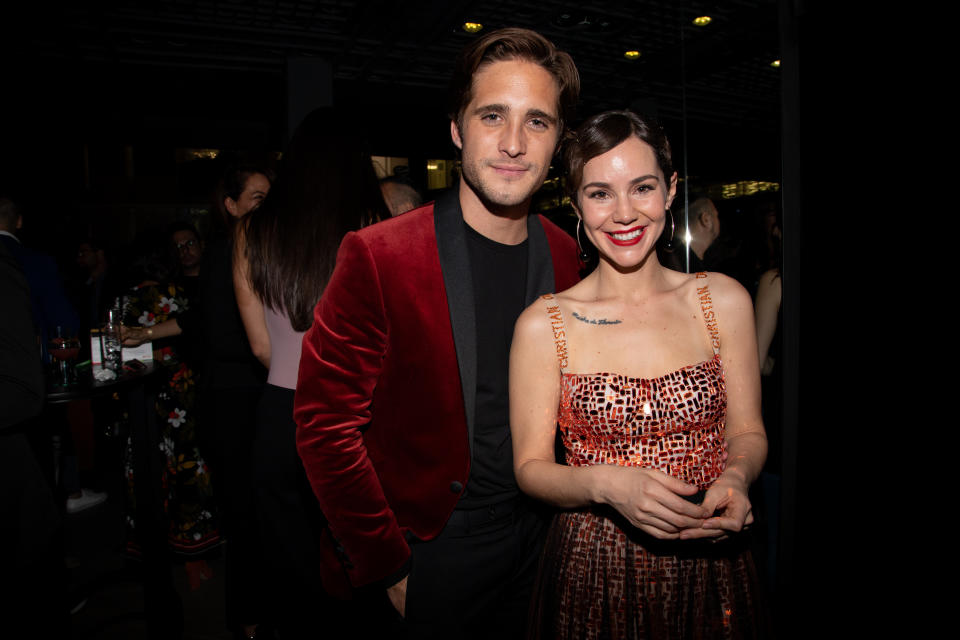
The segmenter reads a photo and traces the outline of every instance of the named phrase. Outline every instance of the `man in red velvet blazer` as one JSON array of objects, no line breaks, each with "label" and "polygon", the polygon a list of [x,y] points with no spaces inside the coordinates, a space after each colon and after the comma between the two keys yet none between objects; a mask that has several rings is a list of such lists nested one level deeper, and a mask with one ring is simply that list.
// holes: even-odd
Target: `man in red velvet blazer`
[{"label": "man in red velvet blazer", "polygon": [[345,236],[340,248],[336,268],[314,314],[314,323],[304,339],[294,411],[299,452],[332,534],[324,581],[329,590],[337,591],[337,571],[355,587],[375,584],[405,619],[400,625],[412,637],[518,636],[522,632],[544,526],[542,514],[518,490],[513,476],[507,407],[507,363],[513,324],[521,311],[541,294],[566,289],[578,280],[575,240],[540,215],[528,215],[532,195],[542,185],[579,91],[579,77],[571,58],[534,31],[507,28],[478,39],[461,54],[454,79],[450,135],[462,154],[463,176],[458,186],[424,207]]}]

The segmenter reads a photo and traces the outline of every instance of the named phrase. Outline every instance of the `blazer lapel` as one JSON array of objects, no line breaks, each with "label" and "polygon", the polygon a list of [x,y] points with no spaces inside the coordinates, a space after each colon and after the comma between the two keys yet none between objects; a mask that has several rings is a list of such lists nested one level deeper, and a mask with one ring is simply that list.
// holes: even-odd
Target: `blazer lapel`
[{"label": "blazer lapel", "polygon": [[548,241],[539,216],[535,214],[530,214],[527,219],[528,235],[528,262],[526,304],[530,305],[540,296],[546,293],[555,293],[556,286],[554,277],[553,262]]},{"label": "blazer lapel", "polygon": [[[459,202],[459,191],[456,186],[437,197],[434,207],[434,219],[439,258],[446,293],[462,388],[470,451],[472,455],[476,401],[477,367],[476,322],[471,270],[462,213]],[[545,235],[543,241],[546,245]]]}]

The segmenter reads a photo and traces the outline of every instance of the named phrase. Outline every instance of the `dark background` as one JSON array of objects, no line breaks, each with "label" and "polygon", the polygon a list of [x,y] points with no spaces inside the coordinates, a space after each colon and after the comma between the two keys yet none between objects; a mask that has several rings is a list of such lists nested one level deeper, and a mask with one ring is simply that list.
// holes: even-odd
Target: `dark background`
[{"label": "dark background", "polygon": [[[176,219],[195,219],[209,209],[211,189],[225,160],[236,158],[271,163],[282,149],[296,115],[328,99],[359,114],[375,155],[408,157],[412,180],[423,190],[427,158],[455,159],[446,116],[446,88],[456,53],[475,36],[461,29],[466,20],[483,23],[484,32],[508,25],[537,29],[574,57],[582,78],[581,118],[608,108],[630,107],[660,117],[675,148],[676,167],[694,183],[706,186],[739,181],[780,182],[780,70],[769,65],[779,54],[778,4],[772,0],[725,2],[473,2],[233,1],[80,2],[68,8],[7,6],[2,12],[6,88],[0,157],[0,188],[26,206],[26,238],[40,232],[56,245],[88,232],[126,243],[140,230]],[[188,149],[217,149],[218,159],[193,159]],[[707,14],[714,19],[706,28],[691,25],[692,17]],[[625,60],[622,52],[632,49],[642,52],[638,61]]]},{"label": "dark background", "polygon": [[[842,130],[862,115],[844,106],[854,95],[855,70],[826,54],[845,41],[851,60],[861,52],[853,22],[838,23],[835,6],[801,0],[582,2],[417,2],[156,0],[152,2],[89,2],[70,6],[5,4],[0,10],[0,37],[3,96],[0,100],[0,189],[25,205],[27,243],[55,253],[91,231],[126,243],[145,229],[206,214],[216,173],[230,157],[272,163],[288,137],[290,108],[303,107],[319,94],[362,115],[375,155],[409,157],[412,179],[423,189],[426,158],[455,158],[444,104],[453,57],[473,36],[460,29],[465,20],[481,22],[485,30],[518,25],[538,30],[572,55],[582,76],[581,118],[609,108],[631,107],[660,117],[674,147],[676,166],[689,185],[714,189],[743,180],[778,183],[774,198],[783,213],[784,245],[784,519],[780,573],[782,602],[815,626],[824,598],[801,588],[801,578],[837,585],[842,563],[817,561],[821,548],[854,535],[840,517],[824,518],[834,476],[819,470],[840,470],[839,453],[823,443],[842,429],[818,401],[802,405],[800,398],[822,399],[821,379],[850,345],[832,329],[830,286],[835,281],[840,238],[834,227],[842,220],[832,194],[847,187],[842,174],[863,155]],[[737,226],[757,195],[718,201],[725,226]],[[316,87],[295,70],[290,61],[316,69]],[[218,159],[193,159],[188,149],[219,149]],[[705,14],[715,18],[707,28],[693,27],[692,17]],[[629,48],[642,52],[637,61],[623,59]],[[833,332],[832,342],[819,339],[818,328]],[[819,492],[815,470],[829,485]],[[797,463],[815,459],[813,471]]]}]

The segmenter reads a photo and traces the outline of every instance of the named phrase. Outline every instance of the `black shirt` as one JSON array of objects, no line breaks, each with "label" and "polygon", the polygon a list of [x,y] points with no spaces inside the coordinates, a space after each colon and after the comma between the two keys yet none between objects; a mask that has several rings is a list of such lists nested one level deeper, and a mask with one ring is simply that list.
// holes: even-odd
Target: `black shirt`
[{"label": "black shirt", "polygon": [[201,337],[201,350],[203,365],[202,385],[220,389],[250,387],[259,387],[265,382],[266,370],[253,355],[239,311],[233,286],[232,263],[232,245],[225,236],[218,236],[209,242],[204,253],[204,259],[198,283],[197,332]]},{"label": "black shirt", "polygon": [[508,369],[510,348],[515,322],[525,306],[528,258],[528,240],[516,245],[505,245],[486,238],[464,223],[472,275],[477,331],[477,393],[471,468],[466,490],[458,504],[458,508],[476,508],[511,498],[519,494],[513,469],[512,446],[509,425]]}]

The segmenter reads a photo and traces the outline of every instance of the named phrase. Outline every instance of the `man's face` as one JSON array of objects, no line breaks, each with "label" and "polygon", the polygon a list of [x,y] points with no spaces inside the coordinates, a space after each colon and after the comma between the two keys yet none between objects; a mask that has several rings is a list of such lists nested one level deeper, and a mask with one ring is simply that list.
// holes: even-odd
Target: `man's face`
[{"label": "man's face", "polygon": [[198,265],[202,256],[202,247],[198,237],[192,231],[186,230],[181,230],[173,233],[172,238],[174,246],[178,252],[180,263],[183,268],[189,269]]},{"label": "man's face", "polygon": [[559,86],[553,76],[538,64],[520,60],[494,62],[474,74],[472,99],[461,115],[462,130],[451,121],[451,133],[454,144],[461,149],[463,180],[488,208],[492,206],[508,207],[526,203],[545,180],[558,140],[560,127],[558,111]]},{"label": "man's face", "polygon": [[93,248],[89,243],[81,243],[78,248],[76,260],[77,265],[88,270],[92,269],[98,262],[97,256],[98,250]]}]

